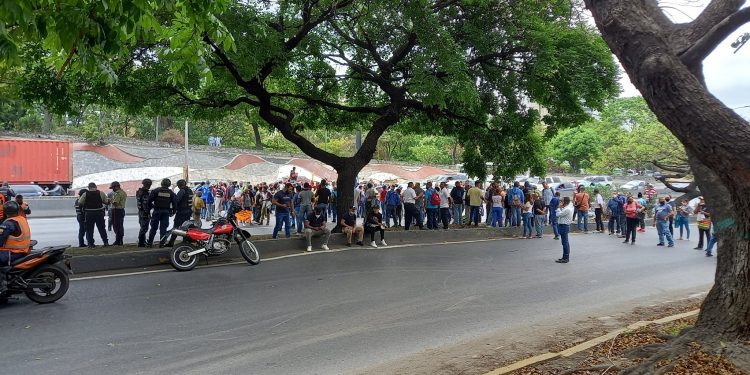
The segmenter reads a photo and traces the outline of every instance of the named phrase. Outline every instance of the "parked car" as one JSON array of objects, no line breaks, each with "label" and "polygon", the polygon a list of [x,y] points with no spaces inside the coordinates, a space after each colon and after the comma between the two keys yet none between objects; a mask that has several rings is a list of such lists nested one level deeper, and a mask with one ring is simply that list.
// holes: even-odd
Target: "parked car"
[{"label": "parked car", "polygon": [[46,195],[46,192],[38,185],[29,184],[27,185],[9,185],[13,195],[22,195],[25,197],[37,197]]},{"label": "parked car", "polygon": [[621,185],[621,189],[626,190],[635,190],[637,191],[645,189],[646,183],[645,181],[641,180],[633,180]]},{"label": "parked car", "polygon": [[600,186],[612,187],[614,184],[613,178],[610,176],[589,176],[584,178],[584,181],[581,183],[585,186],[589,186],[593,187]]}]

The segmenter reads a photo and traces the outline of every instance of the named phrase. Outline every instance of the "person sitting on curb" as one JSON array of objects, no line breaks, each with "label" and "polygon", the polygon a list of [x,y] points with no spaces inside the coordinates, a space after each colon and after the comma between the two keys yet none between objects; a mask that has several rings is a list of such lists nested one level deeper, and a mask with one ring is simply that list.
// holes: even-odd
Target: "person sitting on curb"
[{"label": "person sitting on curb", "polygon": [[376,248],[378,247],[375,241],[375,233],[380,231],[381,246],[387,246],[387,244],[384,240],[385,227],[382,220],[382,215],[380,212],[380,207],[374,206],[372,210],[369,214],[366,221],[365,231],[370,234],[371,242],[371,247]]},{"label": "person sitting on curb", "polygon": [[308,252],[312,251],[312,245],[311,240],[312,236],[317,236],[322,235],[323,242],[321,248],[323,250],[329,250],[327,244],[331,234],[331,229],[326,227],[326,221],[322,211],[322,206],[316,206],[312,212],[307,217],[304,222],[305,230],[305,234],[307,241],[307,250]]},{"label": "person sitting on curb", "polygon": [[351,246],[353,233],[356,233],[358,237],[356,244],[363,247],[364,228],[356,225],[357,217],[357,211],[355,206],[351,206],[346,214],[343,215],[340,220],[340,224],[343,228],[343,232],[347,235],[347,241],[346,245]]}]

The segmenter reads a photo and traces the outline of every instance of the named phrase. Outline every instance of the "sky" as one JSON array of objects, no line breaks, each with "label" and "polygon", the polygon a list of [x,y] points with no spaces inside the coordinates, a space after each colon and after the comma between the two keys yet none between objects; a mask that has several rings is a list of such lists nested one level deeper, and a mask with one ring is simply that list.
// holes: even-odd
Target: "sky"
[{"label": "sky", "polygon": [[[724,41],[704,62],[704,74],[709,90],[729,107],[747,119],[750,119],[750,71],[746,68],[750,67],[750,42],[736,53],[730,44],[740,35],[745,32],[750,32],[750,25],[745,25]],[[670,1],[661,1],[661,5],[667,5],[666,12],[675,22],[688,22],[699,14],[708,1],[704,0],[690,1],[672,0]],[[631,83],[628,76],[624,72],[620,83],[623,88],[622,97],[640,96],[640,94]]]}]

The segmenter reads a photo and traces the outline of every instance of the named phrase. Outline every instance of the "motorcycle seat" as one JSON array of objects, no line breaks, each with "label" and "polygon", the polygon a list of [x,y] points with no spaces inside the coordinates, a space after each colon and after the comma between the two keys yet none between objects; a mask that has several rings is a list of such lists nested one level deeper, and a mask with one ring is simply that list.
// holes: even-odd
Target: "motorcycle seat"
[{"label": "motorcycle seat", "polygon": [[202,228],[192,227],[191,230],[193,230],[205,233],[210,234],[212,233],[214,229],[213,227],[209,228]]},{"label": "motorcycle seat", "polygon": [[16,265],[38,257],[42,255],[44,252],[42,251],[38,251],[34,250],[30,252],[30,253],[23,257],[16,260],[11,263],[11,267]]}]

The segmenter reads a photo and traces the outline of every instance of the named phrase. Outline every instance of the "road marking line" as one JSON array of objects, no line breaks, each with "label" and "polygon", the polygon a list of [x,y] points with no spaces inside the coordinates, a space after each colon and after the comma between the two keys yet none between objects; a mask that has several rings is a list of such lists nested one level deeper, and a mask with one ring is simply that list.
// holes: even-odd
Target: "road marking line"
[{"label": "road marking line", "polygon": [[[432,245],[449,244],[460,244],[486,242],[501,240],[513,240],[519,238],[495,238],[493,239],[467,240],[463,241],[451,241],[427,243],[392,245],[377,248],[380,249],[388,249],[403,248]],[[100,279],[157,273],[168,272],[176,272],[171,268],[165,269],[140,271],[93,276],[75,277],[70,281],[89,280]],[[363,247],[353,248],[345,248],[326,250],[319,250],[312,252],[305,252],[278,256],[269,258],[260,259],[265,262],[302,256],[308,256],[325,253],[331,253],[347,251],[352,251],[365,249],[376,250],[370,247]],[[195,268],[211,268],[248,263],[244,261],[236,261],[217,264],[199,266]]]},{"label": "road marking line", "polygon": [[490,371],[483,375],[500,375],[509,373],[528,366],[559,357],[568,357],[588,349],[612,339],[625,332],[644,327],[650,324],[663,324],[688,317],[696,315],[701,311],[697,309],[687,312],[673,315],[650,321],[641,321],[631,324],[624,328],[618,329],[575,346],[557,353],[547,353],[528,358],[500,368]]}]

